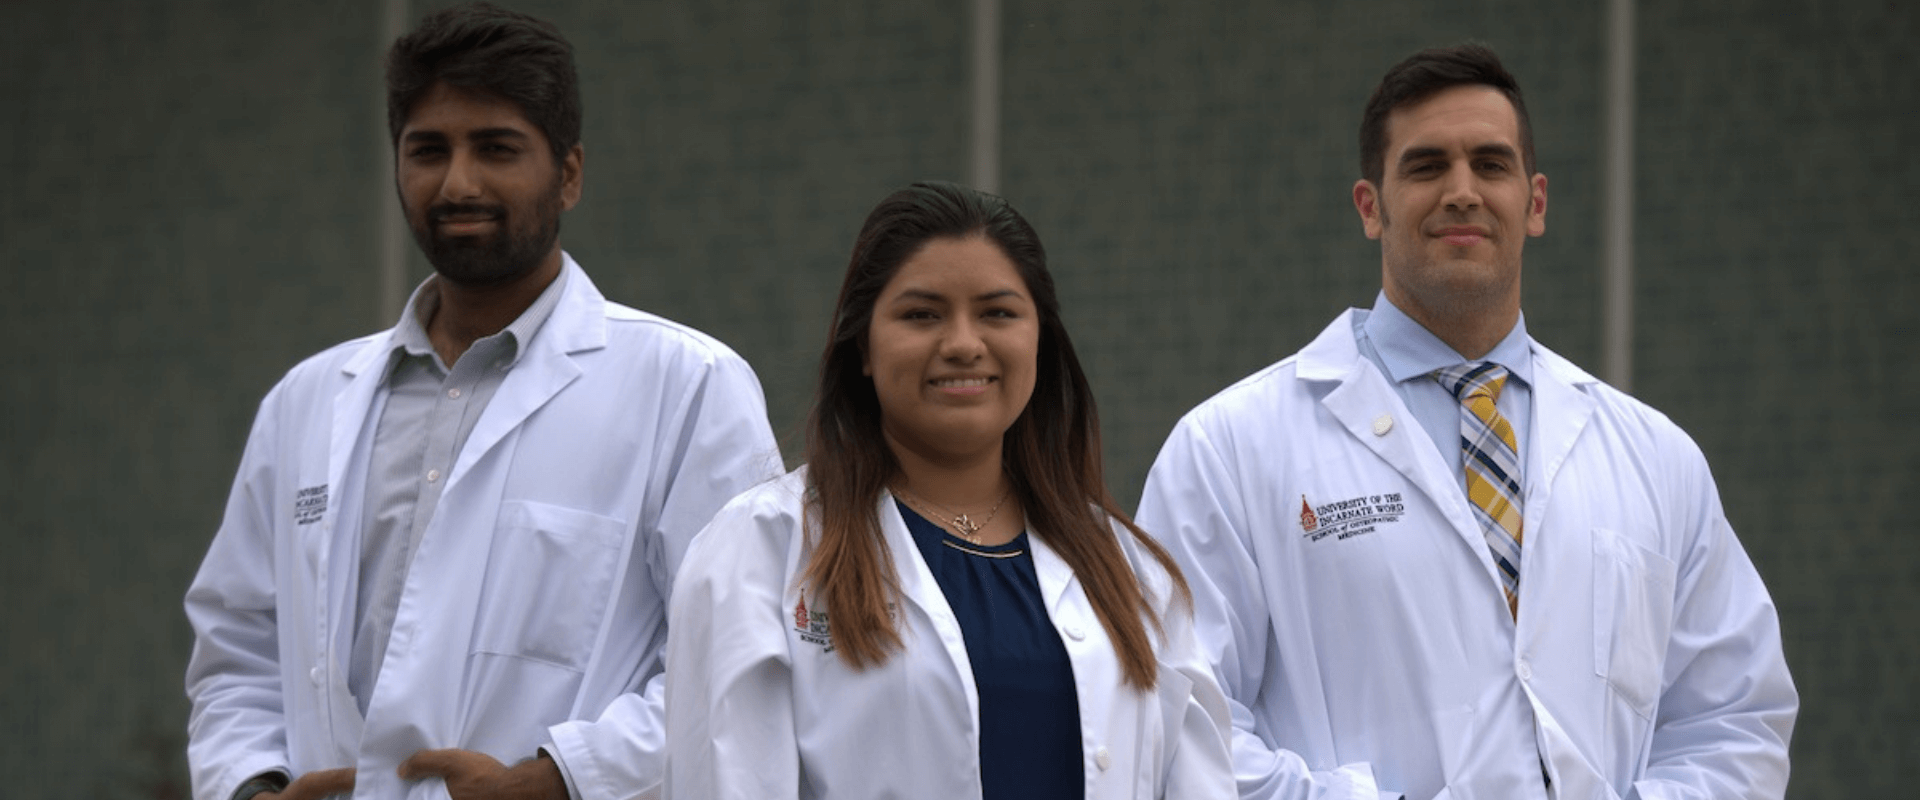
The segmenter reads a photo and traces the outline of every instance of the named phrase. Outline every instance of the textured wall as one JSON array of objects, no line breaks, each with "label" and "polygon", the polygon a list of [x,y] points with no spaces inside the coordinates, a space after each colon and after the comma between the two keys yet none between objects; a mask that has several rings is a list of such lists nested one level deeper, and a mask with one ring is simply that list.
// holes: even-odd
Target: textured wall
[{"label": "textured wall", "polygon": [[1776,598],[1803,707],[1793,747],[1795,798],[1911,794],[1910,766],[1920,751],[1920,693],[1912,665],[1920,661],[1920,541],[1906,505],[1920,490],[1920,364],[1912,349],[1920,330],[1914,253],[1920,252],[1920,173],[1911,152],[1920,135],[1920,68],[1914,61],[1920,14],[1911,3],[1777,3],[1717,4],[1712,13],[1678,6],[1647,8],[1643,20],[1638,235],[1640,326],[1638,392],[1693,433],[1713,463],[1727,510]]},{"label": "textured wall", "polygon": [[[316,7],[217,0],[77,1],[0,7],[0,60],[9,114],[0,117],[0,335],[14,347],[0,382],[0,602],[9,610],[0,639],[1,795],[164,799],[184,793],[182,671],[190,641],[178,601],[213,531],[254,404],[299,356],[381,325],[375,250],[387,182],[377,67],[381,8],[373,1]],[[1920,659],[1920,545],[1900,505],[1920,488],[1920,360],[1913,356],[1920,167],[1914,166],[1920,11],[1884,0],[1642,5],[1639,27],[1636,392],[1692,431],[1714,465],[1730,517],[1775,593],[1805,706],[1794,742],[1794,798],[1900,794],[1899,766],[1920,752],[1920,707],[1909,665]],[[1413,48],[1476,37],[1498,48],[1527,89],[1552,200],[1548,234],[1526,248],[1529,329],[1573,360],[1597,369],[1602,10],[1501,0],[1463,3],[1004,1],[1002,191],[1034,221],[1052,252],[1071,328],[1104,406],[1113,489],[1128,504],[1173,419],[1216,389],[1304,344],[1342,306],[1368,304],[1378,284],[1378,245],[1363,239],[1349,199],[1358,111],[1379,72]],[[916,178],[965,176],[967,8],[954,0],[642,2],[575,1],[518,4],[555,21],[577,44],[586,100],[587,189],[562,238],[609,295],[711,331],[755,363],[783,436],[801,420],[828,309],[860,218],[889,189]]]},{"label": "textured wall", "polygon": [[364,275],[378,152],[370,138],[372,58],[380,46],[370,26],[326,9],[236,2],[10,3],[0,14],[0,47],[7,101],[0,134],[0,339],[10,343],[0,394],[4,455],[0,457],[0,606],[6,609],[0,664],[0,770],[8,797],[170,797],[183,795],[184,702],[180,678],[190,642],[178,602],[218,517],[252,410],[268,386],[294,359],[373,324]]},{"label": "textured wall", "polygon": [[1542,166],[1552,181],[1549,237],[1528,242],[1526,284],[1529,331],[1576,360],[1589,363],[1598,338],[1596,246],[1599,13],[1551,13],[1520,3],[1500,14],[1470,15],[1410,3],[1393,16],[1367,5],[1311,2],[1168,4],[1075,0],[1036,7],[1009,3],[1006,28],[1004,193],[1030,216],[1048,244],[1075,339],[1101,398],[1115,494],[1130,506],[1163,439],[1180,414],[1226,385],[1304,345],[1346,306],[1369,306],[1380,286],[1379,243],[1365,239],[1350,194],[1358,174],[1357,131],[1361,108],[1384,69],[1416,49],[1477,37],[1499,50],[1526,87]]}]

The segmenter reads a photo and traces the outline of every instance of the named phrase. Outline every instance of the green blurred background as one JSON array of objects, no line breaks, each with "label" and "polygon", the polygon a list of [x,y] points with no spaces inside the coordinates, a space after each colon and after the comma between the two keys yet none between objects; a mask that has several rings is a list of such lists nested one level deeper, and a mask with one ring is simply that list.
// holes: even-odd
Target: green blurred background
[{"label": "green blurred background", "polygon": [[[328,344],[390,324],[395,296],[426,273],[409,240],[395,239],[379,59],[394,30],[444,2],[9,1],[0,6],[0,339],[13,348],[0,379],[0,625],[0,797],[175,798],[185,796],[183,667],[191,640],[178,603],[214,529],[257,400],[287,367]],[[1901,504],[1920,496],[1919,219],[1920,6],[1895,0],[1641,3],[1633,31],[1632,390],[1693,433],[1714,465],[1728,513],[1776,597],[1803,706],[1793,745],[1792,798],[1908,795],[1920,749],[1920,537]],[[1415,48],[1476,38],[1499,50],[1526,90],[1551,195],[1548,235],[1526,247],[1529,331],[1575,361],[1601,372],[1607,6],[1524,2],[1150,2],[1146,0],[1006,0],[985,41],[997,42],[998,185],[1048,243],[1072,333],[1103,405],[1111,484],[1128,507],[1174,419],[1225,384],[1300,347],[1344,306],[1369,304],[1378,285],[1378,245],[1363,238],[1350,201],[1360,106],[1382,71]],[[586,102],[587,191],[561,238],[609,296],[715,333],[755,365],[791,455],[844,258],[864,213],[889,190],[917,178],[971,179],[974,6],[960,0],[509,2],[553,21],[575,42]],[[400,253],[405,278],[381,277],[388,253]]]}]

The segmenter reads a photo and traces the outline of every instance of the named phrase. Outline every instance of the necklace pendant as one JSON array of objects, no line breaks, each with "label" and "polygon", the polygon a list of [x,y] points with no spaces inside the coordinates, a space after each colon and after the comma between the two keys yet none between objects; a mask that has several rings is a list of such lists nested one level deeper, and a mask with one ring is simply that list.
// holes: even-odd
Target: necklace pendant
[{"label": "necklace pendant", "polygon": [[962,534],[967,539],[972,540],[976,538],[982,527],[978,524],[973,522],[968,515],[962,514],[957,516],[953,519],[952,523]]}]

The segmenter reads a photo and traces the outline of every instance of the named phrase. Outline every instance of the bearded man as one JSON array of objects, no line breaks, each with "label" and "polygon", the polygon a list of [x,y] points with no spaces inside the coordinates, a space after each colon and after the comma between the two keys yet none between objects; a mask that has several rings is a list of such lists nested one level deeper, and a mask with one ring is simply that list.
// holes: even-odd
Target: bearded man
[{"label": "bearded man", "polygon": [[558,241],[561,215],[580,201],[584,167],[579,93],[571,46],[550,24],[482,3],[437,12],[392,46],[386,67],[396,186],[410,229],[435,270],[414,292],[395,328],[330,348],[294,368],[262,401],[219,529],[185,602],[196,640],[186,677],[192,711],[188,752],[198,800],[299,800],[349,792],[361,798],[617,798],[658,795],[662,776],[665,603],[687,542],[734,493],[782,471],[757,377],[730,348],[698,331],[606,300]]}]

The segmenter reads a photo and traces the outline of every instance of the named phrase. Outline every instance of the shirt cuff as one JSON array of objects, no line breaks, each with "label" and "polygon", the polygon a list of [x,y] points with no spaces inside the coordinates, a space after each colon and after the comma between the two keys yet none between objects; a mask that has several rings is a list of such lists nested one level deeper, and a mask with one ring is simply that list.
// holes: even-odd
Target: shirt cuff
[{"label": "shirt cuff", "polygon": [[582,800],[577,784],[565,761],[560,755],[558,749],[550,743],[537,749],[538,757],[544,757],[554,762],[560,773],[566,786],[570,800]]},{"label": "shirt cuff", "polygon": [[273,770],[257,774],[242,782],[230,797],[230,800],[251,800],[256,795],[267,792],[280,792],[285,790],[290,783],[290,779],[286,772]]}]

